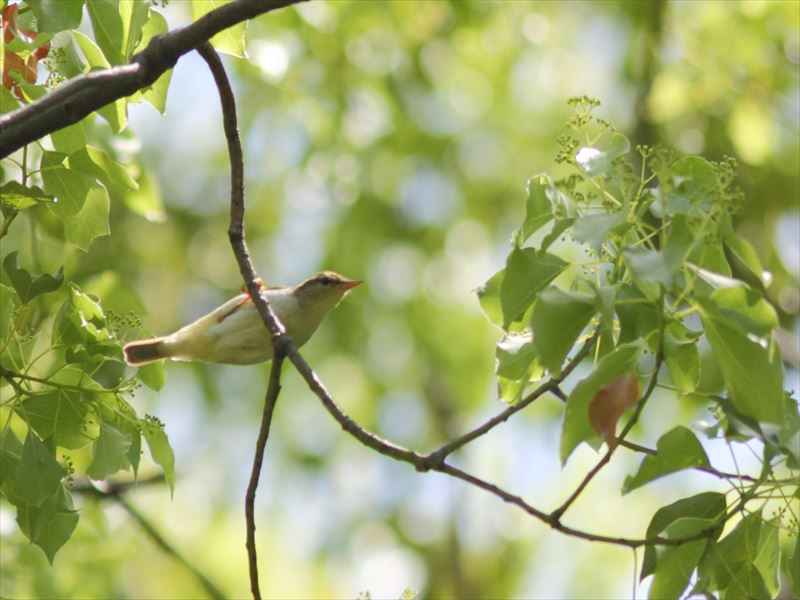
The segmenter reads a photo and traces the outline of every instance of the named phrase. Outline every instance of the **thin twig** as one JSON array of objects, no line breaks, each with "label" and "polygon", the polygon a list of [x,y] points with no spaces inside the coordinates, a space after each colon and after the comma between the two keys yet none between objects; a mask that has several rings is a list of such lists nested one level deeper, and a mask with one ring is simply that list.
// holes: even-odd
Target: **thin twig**
[{"label": "thin twig", "polygon": [[255,600],[261,599],[258,575],[255,528],[254,502],[273,413],[280,387],[280,371],[288,348],[294,347],[283,326],[273,312],[266,297],[262,295],[260,281],[251,261],[244,234],[244,174],[243,153],[238,131],[235,98],[221,59],[208,42],[198,46],[198,52],[208,65],[219,93],[223,116],[223,124],[228,147],[231,172],[231,199],[229,239],[247,290],[266,328],[265,337],[272,335],[273,351],[273,361],[251,473],[245,499],[246,539],[251,590]]},{"label": "thin twig", "polygon": [[[132,487],[126,482],[115,486],[97,487],[90,484],[73,487],[73,492],[89,495],[100,500],[110,500],[120,505],[143,530],[152,541],[166,554],[170,556],[192,574],[197,581],[206,591],[211,599],[222,600],[226,597],[215,583],[188,559],[159,532],[151,521],[130,504],[124,497],[124,493]],[[164,482],[163,476],[160,476],[141,481],[140,484],[146,484]]]},{"label": "thin twig", "polygon": [[561,393],[559,386],[587,355],[595,337],[591,337],[571,360],[558,376],[550,379],[538,387],[521,400],[479,426],[440,447],[426,456],[426,460],[432,465],[443,462],[446,458],[456,450],[488,432],[496,426],[506,421],[512,416],[525,408],[537,399],[548,392],[560,397]]},{"label": "thin twig", "polygon": [[[619,443],[609,447],[606,453],[596,465],[589,472],[574,491],[563,504],[550,513],[552,517],[558,520],[575,501],[586,487],[599,472],[610,460],[619,444]],[[639,401],[636,408],[618,437],[618,440],[623,440],[636,423],[648,400],[652,394],[656,386],[659,373],[662,363],[662,359],[660,355],[657,359],[648,387],[642,397]]]},{"label": "thin twig", "polygon": [[271,423],[274,410],[281,387],[280,381],[281,369],[285,357],[277,351],[273,359],[268,388],[265,400],[253,464],[245,498],[246,531],[246,544],[249,566],[249,574],[252,594],[255,600],[261,600],[259,583],[255,534],[256,529],[254,512],[255,498]]}]

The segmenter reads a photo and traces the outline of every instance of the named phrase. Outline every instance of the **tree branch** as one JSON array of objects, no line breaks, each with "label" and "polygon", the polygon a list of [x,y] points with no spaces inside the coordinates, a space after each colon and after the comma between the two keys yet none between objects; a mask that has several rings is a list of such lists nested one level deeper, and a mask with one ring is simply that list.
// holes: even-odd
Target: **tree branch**
[{"label": "tree branch", "polygon": [[538,398],[548,392],[560,397],[564,396],[559,387],[559,385],[578,365],[588,353],[589,349],[595,339],[593,335],[584,345],[557,377],[552,378],[538,387],[521,400],[474,429],[445,444],[425,457],[432,467],[435,464],[443,462],[445,458],[461,447],[483,435],[529,405]]},{"label": "tree branch", "polygon": [[[102,487],[96,486],[87,481],[72,488],[73,492],[90,496],[100,500],[110,500],[119,504],[161,550],[186,568],[206,591],[211,599],[218,600],[223,600],[225,596],[216,585],[161,534],[150,520],[141,513],[124,498],[124,493],[136,485],[127,482],[116,484],[107,483]],[[157,476],[138,483],[145,485],[164,482],[163,476]]]},{"label": "tree branch", "polygon": [[617,444],[608,448],[607,452],[595,466],[584,478],[575,490],[562,505],[550,513],[551,517],[558,521],[564,513],[574,502],[586,487],[599,472],[610,460],[616,449],[620,444],[619,440],[624,440],[627,435],[636,423],[648,400],[655,389],[659,373],[663,360],[662,356],[659,354],[648,386],[632,415],[617,438]]},{"label": "tree branch", "polygon": [[280,381],[281,369],[285,357],[277,351],[273,359],[269,383],[263,410],[261,424],[257,441],[253,464],[246,494],[245,505],[246,527],[246,546],[248,555],[249,573],[252,594],[255,600],[261,600],[259,584],[255,535],[256,529],[254,511],[255,498],[271,423],[274,410],[281,387]]},{"label": "tree branch", "polygon": [[36,101],[0,117],[0,158],[5,157],[26,145],[46,135],[79,121],[94,111],[118,99],[123,98],[151,85],[165,72],[174,66],[179,58],[210,39],[220,31],[257,16],[302,1],[298,0],[235,0],[211,11],[190,25],[154,38],[144,50],[134,55],[128,64],[77,76]]},{"label": "tree branch", "polygon": [[256,492],[275,405],[280,389],[280,374],[283,361],[289,348],[294,349],[291,339],[272,310],[266,297],[261,294],[261,284],[251,261],[244,234],[244,176],[243,153],[238,131],[235,98],[224,68],[219,56],[210,43],[206,42],[198,47],[198,52],[208,65],[219,93],[223,116],[223,125],[227,141],[231,171],[231,201],[229,239],[247,290],[266,328],[265,337],[272,334],[273,350],[273,360],[251,474],[245,498],[246,536],[251,591],[255,600],[260,600],[255,533],[254,505]]}]

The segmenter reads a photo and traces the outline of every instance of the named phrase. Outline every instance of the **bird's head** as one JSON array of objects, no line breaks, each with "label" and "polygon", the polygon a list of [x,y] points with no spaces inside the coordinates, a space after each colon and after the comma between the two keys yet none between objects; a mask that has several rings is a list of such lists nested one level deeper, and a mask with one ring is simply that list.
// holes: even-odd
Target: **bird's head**
[{"label": "bird's head", "polygon": [[322,317],[334,308],[349,290],[361,284],[362,280],[355,280],[347,278],[333,271],[322,271],[304,281],[294,288],[293,295],[308,313],[315,313]]}]

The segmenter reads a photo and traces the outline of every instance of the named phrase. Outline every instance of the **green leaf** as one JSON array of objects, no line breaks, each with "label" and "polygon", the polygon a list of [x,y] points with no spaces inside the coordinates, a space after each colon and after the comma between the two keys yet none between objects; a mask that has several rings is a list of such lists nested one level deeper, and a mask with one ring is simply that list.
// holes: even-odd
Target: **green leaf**
[{"label": "green leaf", "polygon": [[554,375],[561,373],[561,365],[578,337],[594,314],[593,297],[585,294],[565,292],[555,286],[550,286],[541,293],[533,311],[531,323],[533,331],[533,347],[540,358],[542,365]]},{"label": "green leaf", "polygon": [[564,232],[572,226],[575,220],[574,218],[564,218],[554,221],[551,231],[544,236],[538,248],[540,252],[546,251],[562,234]]},{"label": "green leaf", "polygon": [[734,233],[731,233],[725,236],[724,241],[725,245],[736,258],[756,276],[765,287],[769,286],[772,280],[772,274],[764,269],[758,256],[750,242]]},{"label": "green leaf", "polygon": [[619,346],[600,360],[591,374],[577,384],[568,398],[566,405],[561,439],[560,452],[562,464],[566,463],[567,459],[578,444],[597,435],[589,422],[588,413],[589,404],[596,393],[603,387],[624,373],[633,372],[643,347],[643,342],[638,341]]},{"label": "green leaf", "polygon": [[126,62],[123,50],[123,38],[124,34],[122,20],[119,9],[121,4],[116,0],[91,0],[87,6],[94,33],[94,37],[105,58],[113,65],[119,65]]},{"label": "green leaf", "polygon": [[[773,560],[767,547],[771,541],[768,533],[765,547],[760,544],[763,529],[770,527],[764,523],[759,511],[746,515],[725,538],[710,546],[709,550],[700,567],[699,574],[702,580],[714,589],[727,590],[726,596],[733,598],[744,597],[748,598],[759,597],[767,597],[764,580],[755,565],[760,550],[765,550],[762,566],[766,569]],[[775,564],[776,571],[774,576],[777,580],[777,564]],[[751,590],[757,592],[753,596]]]},{"label": "green leaf", "polygon": [[[73,31],[74,40],[77,42],[92,70],[109,68],[111,65],[101,49],[88,37],[78,31]],[[127,123],[127,102],[125,98],[121,98],[105,106],[97,111],[108,123],[114,133],[118,133],[124,129]],[[98,6],[107,4],[113,0],[100,0]],[[107,6],[102,6],[94,9],[105,13]],[[95,4],[94,1],[90,3],[90,7]]]},{"label": "green leaf", "polygon": [[57,290],[63,284],[63,266],[54,276],[46,273],[33,276],[25,270],[18,266],[18,252],[14,251],[7,255],[3,262],[3,268],[8,276],[9,280],[20,298],[23,304],[27,304],[31,300],[43,294]]},{"label": "green leaf", "polygon": [[126,61],[129,60],[140,43],[143,36],[143,29],[150,16],[150,0],[133,0],[128,2],[119,3],[119,11],[123,27],[123,36],[121,46],[123,56]]},{"label": "green leaf", "polygon": [[94,178],[88,175],[74,171],[63,166],[66,155],[61,153],[45,151],[42,156],[41,163],[42,177],[45,191],[55,196],[57,201],[47,206],[51,212],[62,220],[73,216],[81,212],[89,192],[94,183]]},{"label": "green leaf", "polygon": [[672,183],[674,187],[667,196],[667,213],[672,215],[679,214],[686,214],[694,207],[705,209],[710,207],[716,194],[719,190],[719,186],[714,168],[708,161],[698,156],[688,156],[678,161],[672,168]]},{"label": "green leaf", "polygon": [[[143,92],[143,98],[161,113],[164,114],[166,107],[167,94],[173,69],[169,69],[157,79],[158,80]],[[142,37],[136,51],[143,50],[153,37],[167,32],[169,28],[166,20],[161,14],[154,10],[151,10],[149,19],[142,28]]]},{"label": "green leaf", "polygon": [[[230,55],[242,58],[246,58],[245,47],[245,38],[246,22],[243,22],[226,29],[214,36],[211,40],[212,45],[219,51]],[[192,0],[192,20],[196,21],[212,10],[226,4],[231,0]]]},{"label": "green leaf", "polygon": [[70,390],[56,389],[30,395],[17,410],[18,414],[26,420],[33,430],[43,438],[53,436],[57,446],[73,449],[83,447],[91,443],[96,436],[96,424],[87,422],[94,413],[84,393]]},{"label": "green leaf", "polygon": [[615,309],[620,325],[619,343],[627,343],[642,338],[646,338],[652,332],[658,329],[660,321],[657,304],[648,299],[637,289],[630,285],[626,284],[620,287],[616,300]]},{"label": "green leaf", "polygon": [[26,437],[16,472],[13,488],[14,499],[35,506],[41,505],[45,499],[53,495],[61,479],[67,474],[65,469],[56,461],[54,454],[33,432],[29,431]]},{"label": "green leaf", "polygon": [[613,161],[618,157],[630,151],[630,144],[627,138],[623,135],[619,133],[614,133],[602,149],[587,147],[581,148],[577,154],[575,159],[583,170],[590,176],[606,175],[611,171]]},{"label": "green leaf", "polygon": [[778,532],[781,526],[780,519],[776,518],[763,524],[753,564],[762,578],[770,597],[775,597],[780,588],[779,578],[780,549]]},{"label": "green leaf", "polygon": [[657,443],[657,453],[653,455],[647,455],[643,460],[636,475],[626,477],[621,493],[626,494],[650,481],[671,473],[698,466],[709,467],[710,463],[702,446],[693,433],[685,427],[677,426],[660,438]]},{"label": "green leaf", "polygon": [[86,138],[83,123],[82,121],[63,128],[50,134],[51,140],[56,151],[61,153],[70,154],[86,146]]},{"label": "green leaf", "polygon": [[44,551],[51,565],[58,550],[68,541],[77,525],[79,517],[74,508],[71,496],[63,485],[58,485],[56,491],[39,506],[18,505],[17,516],[17,521],[24,534]]},{"label": "green leaf", "polygon": [[128,437],[130,441],[130,445],[126,453],[125,457],[133,469],[135,474],[137,473],[141,455],[141,427],[140,422],[134,410],[124,398],[117,394],[101,394],[100,414],[102,421]]},{"label": "green leaf", "polygon": [[619,212],[617,213],[606,213],[594,214],[581,217],[576,220],[573,227],[573,233],[576,240],[580,242],[585,243],[596,249],[600,248],[610,232],[618,233],[630,226],[626,221],[623,213]]},{"label": "green leaf", "polygon": [[0,114],[2,114],[15,110],[20,107],[20,102],[9,90],[2,86],[0,86]]},{"label": "green leaf", "polygon": [[699,380],[700,372],[700,358],[697,343],[693,341],[683,342],[668,334],[664,340],[664,352],[665,362],[675,385],[682,393],[690,393],[695,391]]},{"label": "green leaf", "polygon": [[513,380],[517,380],[526,376],[529,372],[531,363],[535,360],[536,354],[531,333],[508,333],[498,343],[496,349],[496,373],[500,376]]},{"label": "green leaf", "polygon": [[84,0],[72,0],[68,1],[60,0],[28,0],[27,4],[32,8],[37,20],[37,30],[44,32],[56,32],[71,29],[76,29],[80,25]]},{"label": "green leaf", "polygon": [[102,480],[124,468],[128,464],[127,453],[131,445],[131,437],[121,432],[107,423],[103,422],[100,427],[100,434],[94,445],[92,461],[87,470],[87,475],[93,479]]},{"label": "green leaf", "polygon": [[161,467],[172,494],[174,490],[175,481],[174,462],[174,454],[163,426],[156,418],[148,415],[141,422],[143,434],[150,450],[151,455],[154,461]]},{"label": "green leaf", "polygon": [[792,578],[791,591],[795,596],[800,597],[800,536],[796,536],[794,551],[793,555],[788,559],[788,570]]},{"label": "green leaf", "polygon": [[85,58],[92,70],[97,69],[108,69],[111,65],[101,49],[93,40],[84,34],[78,31],[73,31],[73,37],[80,48]]},{"label": "green leaf", "polygon": [[615,347],[615,313],[614,309],[616,298],[620,287],[618,283],[611,285],[602,285],[594,286],[595,295],[594,302],[594,306],[599,315],[599,321],[596,332],[599,336],[596,358],[599,358],[611,350]]},{"label": "green leaf", "polygon": [[625,261],[635,278],[641,281],[648,282],[659,283],[667,287],[671,287],[673,283],[673,273],[666,264],[663,256],[660,252],[643,248],[624,248],[623,253]]},{"label": "green leaf", "polygon": [[118,133],[125,129],[127,122],[127,105],[126,100],[122,98],[98,110],[97,113],[107,121],[113,133]]},{"label": "green leaf", "polygon": [[70,155],[68,160],[70,169],[92,175],[106,184],[134,190],[138,189],[138,184],[122,165],[113,160],[102,150],[89,146],[84,147]]},{"label": "green leaf", "polygon": [[137,184],[138,190],[129,191],[123,195],[123,201],[128,208],[133,212],[142,216],[149,221],[156,222],[163,222],[166,218],[162,197],[155,178],[146,170],[142,170],[139,176]]},{"label": "green leaf", "polygon": [[164,365],[164,361],[157,361],[140,367],[138,371],[138,377],[146,386],[155,391],[160,391],[163,387],[166,380],[166,371]]},{"label": "green leaf", "polygon": [[105,187],[95,185],[89,189],[84,203],[80,211],[76,214],[63,218],[64,231],[68,241],[83,251],[88,251],[90,245],[95,238],[109,234],[110,230],[108,221],[110,209],[110,203],[108,193]]},{"label": "green leaf", "polygon": [[519,319],[535,300],[538,294],[546,287],[566,268],[567,264],[563,259],[548,253],[541,254],[534,249],[514,247],[508,257],[504,276],[500,289],[500,299],[503,316],[503,327],[507,329],[510,324]]},{"label": "green leaf", "polygon": [[706,304],[701,311],[703,327],[712,349],[717,359],[728,391],[733,404],[743,414],[759,421],[782,423],[784,414],[783,371],[780,352],[774,340],[769,338],[766,349],[757,341],[752,340]]},{"label": "green leaf", "polygon": [[530,381],[539,379],[543,374],[543,370],[539,364],[533,348],[531,333],[509,333],[498,343],[496,351],[496,371],[498,378],[498,395],[502,401],[511,404],[519,400],[527,385]]},{"label": "green leaf", "polygon": [[530,178],[527,183],[527,192],[528,196],[526,206],[526,215],[522,225],[515,235],[515,241],[517,245],[521,245],[534,233],[553,219],[554,217],[551,203],[546,194],[546,189],[547,177],[541,174]]},{"label": "green leaf", "polygon": [[[726,509],[725,495],[714,492],[705,492],[691,497],[679,500],[656,511],[648,526],[646,536],[648,538],[659,535],[663,532],[672,524],[682,519],[699,519],[707,521],[708,525],[714,524],[724,516]],[[646,546],[645,549],[640,580],[655,572],[658,560],[655,546]],[[720,524],[717,536],[721,533],[723,525]]]},{"label": "green leaf", "polygon": [[[706,543],[702,539],[677,546],[669,546],[659,552],[657,566],[648,596],[652,600],[678,600],[688,585],[691,577],[703,553]],[[666,533],[670,533],[669,528]]]},{"label": "green leaf", "polygon": [[767,302],[759,292],[743,286],[717,289],[710,296],[710,300],[714,305],[717,313],[730,324],[737,324],[742,333],[751,333],[761,337],[768,336],[779,324],[777,313],[771,304]]},{"label": "green leaf", "polygon": [[18,182],[14,181],[10,181],[0,187],[0,200],[3,205],[14,210],[23,210],[42,202],[51,202],[53,197],[36,186],[25,186]]},{"label": "green leaf", "polygon": [[0,434],[0,488],[9,500],[12,495],[8,488],[13,484],[16,471],[23,449],[23,445],[10,427],[6,427]]},{"label": "green leaf", "polygon": [[478,297],[480,307],[489,321],[498,327],[502,327],[503,322],[500,298],[500,290],[505,274],[505,268],[496,273],[480,287],[476,290]]}]

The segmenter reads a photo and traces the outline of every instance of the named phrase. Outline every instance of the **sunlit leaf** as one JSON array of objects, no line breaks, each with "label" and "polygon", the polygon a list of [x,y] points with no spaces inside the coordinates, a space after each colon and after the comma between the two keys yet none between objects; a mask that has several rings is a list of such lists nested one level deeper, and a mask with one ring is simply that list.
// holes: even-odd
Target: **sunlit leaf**
[{"label": "sunlit leaf", "polygon": [[121,469],[128,463],[127,454],[131,444],[131,438],[104,421],[100,427],[100,434],[94,444],[92,461],[87,470],[87,474],[90,478],[101,480],[115,473]]},{"label": "sunlit leaf", "polygon": [[681,341],[668,334],[664,339],[664,354],[665,362],[675,385],[681,392],[688,393],[695,391],[700,375],[700,358],[697,343],[693,341]]},{"label": "sunlit leaf", "polygon": [[613,161],[618,157],[630,151],[630,144],[627,138],[623,135],[619,133],[614,133],[602,148],[584,147],[579,150],[575,158],[580,167],[590,176],[605,175],[611,171]]},{"label": "sunlit leaf", "polygon": [[540,174],[529,179],[527,183],[527,190],[528,196],[526,206],[526,215],[522,225],[516,234],[516,243],[519,245],[523,244],[530,236],[553,219],[552,205],[546,194],[546,178]]},{"label": "sunlit leaf", "polygon": [[[646,534],[648,538],[661,534],[672,524],[682,519],[702,520],[707,522],[708,526],[718,524],[714,540],[721,533],[723,525],[717,523],[726,512],[726,501],[724,495],[716,492],[705,492],[691,497],[682,499],[661,508],[655,513],[648,526]],[[647,545],[645,549],[640,578],[641,580],[655,572],[658,560],[656,547]],[[692,526],[697,526],[692,521]]]},{"label": "sunlit leaf", "polygon": [[68,1],[60,0],[27,0],[27,3],[31,8],[36,16],[37,22],[37,26],[39,31],[55,32],[70,29],[75,29],[80,25],[84,0],[72,0]]},{"label": "sunlit leaf", "polygon": [[74,245],[82,250],[87,251],[95,238],[110,234],[109,223],[110,202],[107,190],[101,186],[94,185],[89,188],[84,203],[79,212],[62,218],[67,239]]},{"label": "sunlit leaf", "polygon": [[63,266],[54,276],[46,273],[36,275],[32,275],[27,271],[19,267],[18,262],[18,252],[15,251],[8,254],[3,262],[3,269],[22,302],[26,303],[40,295],[54,291],[61,287],[63,280]]},{"label": "sunlit leaf", "polygon": [[102,150],[88,145],[71,154],[68,159],[70,169],[92,175],[108,185],[118,186],[134,190],[138,189],[138,184],[123,166],[112,159]]},{"label": "sunlit leaf", "polygon": [[[157,110],[163,114],[166,109],[167,94],[173,69],[169,69],[156,80],[156,82],[142,92],[143,98]],[[151,9],[149,19],[142,28],[142,36],[137,51],[144,49],[151,39],[157,35],[162,34],[167,32],[169,28],[166,20],[161,14],[156,11]]]},{"label": "sunlit leaf", "polygon": [[37,506],[29,505],[17,505],[17,521],[21,529],[31,542],[40,547],[45,553],[51,565],[58,550],[68,541],[76,527],[79,519],[78,511],[75,511],[70,493],[62,485],[58,485],[54,493]]},{"label": "sunlit leaf", "polygon": [[[242,58],[246,58],[245,45],[245,41],[246,21],[225,29],[211,39],[212,46],[221,52]],[[231,0],[192,0],[192,20],[196,21],[204,15],[214,9],[226,4]]]},{"label": "sunlit leaf", "polygon": [[567,265],[564,260],[554,255],[546,253],[542,254],[531,248],[521,248],[515,247],[509,255],[507,261],[505,275],[500,287],[500,300],[503,316],[503,325],[505,329],[513,322],[519,319],[534,301],[539,293],[555,279]]},{"label": "sunlit leaf", "polygon": [[161,423],[153,417],[148,416],[141,421],[142,433],[148,445],[153,460],[162,468],[166,482],[168,483],[171,493],[174,491],[175,480],[174,463],[174,453],[169,443],[167,435]]},{"label": "sunlit leaf", "polygon": [[53,452],[33,433],[29,432],[26,437],[15,475],[13,487],[13,498],[20,501],[33,506],[40,506],[44,500],[54,494],[61,479],[66,475],[66,471],[56,460]]},{"label": "sunlit leaf", "polygon": [[42,202],[51,202],[53,197],[36,186],[25,186],[15,181],[11,181],[0,186],[0,202],[7,207],[16,210],[23,210]]},{"label": "sunlit leaf", "polygon": [[558,375],[561,370],[561,365],[578,337],[594,314],[593,299],[590,295],[565,292],[554,286],[550,286],[541,293],[534,309],[531,322],[533,333],[533,345],[543,365],[553,374]]},{"label": "sunlit leaf", "polygon": [[729,323],[711,308],[707,306],[703,308],[702,321],[706,335],[719,363],[731,400],[740,412],[759,421],[781,423],[784,415],[783,372],[779,350],[773,339],[768,340],[765,348],[761,343],[750,339],[736,327]]},{"label": "sunlit leaf", "polygon": [[655,479],[674,472],[698,466],[708,467],[710,465],[704,449],[693,433],[685,427],[678,426],[662,436],[657,443],[657,454],[645,456],[635,476],[626,477],[622,490],[625,494]]}]

